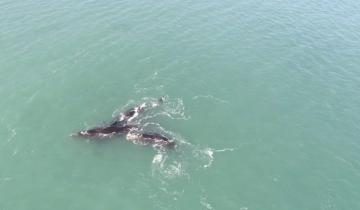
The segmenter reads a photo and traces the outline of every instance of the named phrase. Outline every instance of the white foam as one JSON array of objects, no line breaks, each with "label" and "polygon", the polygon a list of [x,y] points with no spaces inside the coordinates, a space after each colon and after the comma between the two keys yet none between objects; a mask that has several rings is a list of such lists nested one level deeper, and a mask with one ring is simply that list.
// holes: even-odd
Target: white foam
[{"label": "white foam", "polygon": [[213,159],[213,150],[212,152],[211,148],[204,148],[200,149],[194,149],[192,152],[194,159],[195,157],[199,165],[204,168],[207,168],[212,165]]},{"label": "white foam", "polygon": [[165,160],[164,155],[159,153],[160,154],[157,154],[153,157],[152,164],[157,167],[159,168],[163,168],[163,164]]},{"label": "white foam", "polygon": [[189,175],[188,175],[183,167],[183,163],[181,161],[173,160],[169,159],[169,157],[165,150],[163,150],[159,149],[157,154],[153,157],[152,164],[152,175],[155,176],[160,176],[160,178],[172,179],[174,178],[186,176],[189,177]]},{"label": "white foam", "polygon": [[200,204],[203,205],[206,209],[210,210],[214,210],[214,209],[211,204],[207,201],[207,198],[203,196],[203,197],[200,198]]},{"label": "white foam", "polygon": [[214,160],[213,153],[213,151],[209,150],[208,151],[206,154],[208,155],[209,159],[209,160],[208,164],[206,164],[202,167],[206,168],[210,167],[212,164]]},{"label": "white foam", "polygon": [[220,103],[229,104],[229,101],[218,98],[212,95],[199,95],[192,97],[193,100],[197,100],[202,98],[204,99],[208,99],[213,100]]},{"label": "white foam", "polygon": [[232,151],[230,152],[235,151],[236,148],[226,148],[222,149],[216,149],[213,151],[218,152],[223,152],[230,151]]},{"label": "white foam", "polygon": [[221,152],[233,151],[236,149],[234,148],[217,149],[207,148],[203,148],[205,149],[195,150],[194,149],[194,153],[195,157],[199,158],[199,160],[202,160],[206,162],[207,163],[203,164],[203,168],[207,168],[211,167],[214,161],[214,153]]},{"label": "white foam", "polygon": [[14,128],[10,128],[8,125],[7,128],[10,134],[8,140],[7,138],[7,142],[8,142],[12,141],[17,134],[16,129]]}]

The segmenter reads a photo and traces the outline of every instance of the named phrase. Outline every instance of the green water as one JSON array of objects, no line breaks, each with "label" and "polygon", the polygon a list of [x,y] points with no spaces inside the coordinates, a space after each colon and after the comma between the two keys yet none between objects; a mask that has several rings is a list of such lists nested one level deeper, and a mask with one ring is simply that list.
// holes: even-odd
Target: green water
[{"label": "green water", "polygon": [[[265,1],[261,0],[166,1],[124,0],[87,1],[1,0],[0,5],[0,210],[43,209],[75,210],[150,209],[323,210],[356,210],[360,209],[360,12],[360,3],[354,0]],[[178,142],[176,150],[167,151],[131,143],[120,137],[103,143],[70,138],[70,133],[106,122],[126,107],[154,99],[164,95],[168,98],[164,105],[145,114],[141,119],[148,129],[166,134]]]}]

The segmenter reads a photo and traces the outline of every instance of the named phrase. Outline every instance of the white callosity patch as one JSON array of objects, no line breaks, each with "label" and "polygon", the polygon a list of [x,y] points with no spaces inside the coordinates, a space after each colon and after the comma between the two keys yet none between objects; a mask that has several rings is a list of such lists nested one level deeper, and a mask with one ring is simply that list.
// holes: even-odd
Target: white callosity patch
[{"label": "white callosity patch", "polygon": [[140,134],[130,132],[126,135],[126,139],[129,140],[136,140],[140,138]]},{"label": "white callosity patch", "polygon": [[125,118],[125,116],[122,112],[119,117],[119,121],[123,121]]}]

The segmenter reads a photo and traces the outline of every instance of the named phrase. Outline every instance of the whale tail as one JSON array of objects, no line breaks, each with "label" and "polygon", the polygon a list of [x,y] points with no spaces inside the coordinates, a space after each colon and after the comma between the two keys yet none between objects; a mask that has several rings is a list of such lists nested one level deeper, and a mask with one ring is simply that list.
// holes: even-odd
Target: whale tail
[{"label": "whale tail", "polygon": [[154,107],[152,108],[160,106],[164,103],[166,99],[165,96],[161,96],[163,97],[158,98],[156,102],[152,102],[150,103],[151,107]]},{"label": "whale tail", "polygon": [[160,104],[163,104],[165,100],[165,96],[161,96],[158,100],[159,105]]}]

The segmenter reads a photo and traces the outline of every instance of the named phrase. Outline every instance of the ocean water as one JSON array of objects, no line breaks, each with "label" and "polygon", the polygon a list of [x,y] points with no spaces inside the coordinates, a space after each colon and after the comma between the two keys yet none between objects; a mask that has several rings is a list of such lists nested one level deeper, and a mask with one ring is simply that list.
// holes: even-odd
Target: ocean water
[{"label": "ocean water", "polygon": [[[0,210],[38,209],[70,210],[77,209],[100,210],[130,209],[285,210],[360,210],[360,2],[353,0],[268,0],[229,0],[197,1],[189,0],[155,1],[106,0],[102,1],[66,0],[0,0]],[[82,129],[100,125],[127,108],[140,103],[154,100],[165,95],[166,101],[162,106],[145,113],[136,121],[148,130],[162,133],[178,142],[174,151],[135,144],[122,137],[100,142],[73,138],[68,134]]]}]

